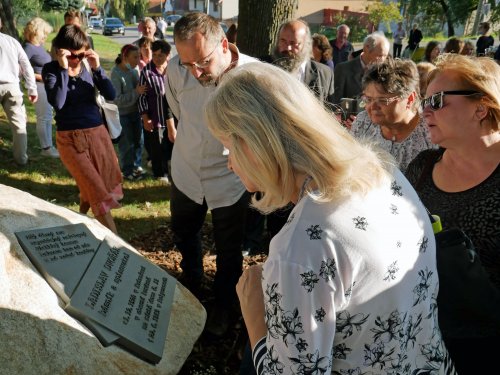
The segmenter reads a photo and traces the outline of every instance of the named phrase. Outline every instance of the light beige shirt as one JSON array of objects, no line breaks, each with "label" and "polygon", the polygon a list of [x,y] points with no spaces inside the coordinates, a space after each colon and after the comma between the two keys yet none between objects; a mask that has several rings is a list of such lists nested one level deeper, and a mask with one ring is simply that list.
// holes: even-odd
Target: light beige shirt
[{"label": "light beige shirt", "polygon": [[28,95],[37,95],[37,88],[33,69],[25,52],[19,42],[11,36],[1,33],[0,34],[0,84],[19,84],[19,77],[21,73],[25,81],[26,87],[28,91]]},{"label": "light beige shirt", "polygon": [[[205,198],[209,209],[228,206],[237,202],[244,192],[245,188],[238,177],[227,167],[228,156],[223,154],[224,147],[209,131],[205,123],[203,109],[211,93],[216,90],[216,86],[204,87],[195,79],[189,71],[179,65],[179,59],[178,54],[168,63],[165,87],[167,101],[174,115],[178,120],[177,134],[172,155],[172,177],[176,187],[192,200],[201,205]],[[241,54],[234,45],[229,44],[230,51],[238,53],[238,61],[237,66],[258,60],[251,57]]]}]

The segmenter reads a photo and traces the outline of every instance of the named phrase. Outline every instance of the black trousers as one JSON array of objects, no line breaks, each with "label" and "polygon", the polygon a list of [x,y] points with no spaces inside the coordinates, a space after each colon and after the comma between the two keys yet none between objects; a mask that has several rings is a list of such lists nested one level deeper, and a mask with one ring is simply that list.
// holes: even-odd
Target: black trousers
[{"label": "black trousers", "polygon": [[401,56],[402,48],[402,44],[398,44],[394,43],[393,46],[393,57],[396,58],[402,57]]},{"label": "black trousers", "polygon": [[168,139],[167,130],[166,128],[156,128],[151,132],[147,131],[144,133],[145,137],[144,141],[147,146],[152,165],[152,170],[154,177],[161,177],[169,175],[168,165],[171,158],[173,147],[173,143]]},{"label": "black trousers", "polygon": [[[242,249],[245,227],[246,214],[249,203],[249,193],[245,192],[239,200],[230,206],[211,209],[214,240],[217,254],[216,263],[217,269],[214,282],[214,293],[217,305],[229,307],[237,300],[235,287],[241,275],[243,262]],[[184,194],[172,183],[171,188],[171,221],[175,244],[182,255],[181,267],[188,277],[195,279],[202,277],[203,273],[201,231],[208,209],[206,201],[199,205]]]}]

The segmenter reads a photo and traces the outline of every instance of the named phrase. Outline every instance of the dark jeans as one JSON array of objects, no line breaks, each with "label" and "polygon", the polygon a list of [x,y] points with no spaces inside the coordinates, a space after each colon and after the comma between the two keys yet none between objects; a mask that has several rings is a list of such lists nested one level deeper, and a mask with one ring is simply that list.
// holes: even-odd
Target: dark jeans
[{"label": "dark jeans", "polygon": [[[242,247],[245,225],[246,213],[249,202],[249,193],[245,192],[239,200],[230,206],[211,209],[214,240],[217,253],[216,264],[217,269],[214,282],[214,292],[217,306],[230,307],[237,299],[235,287],[241,275],[243,258],[242,253]],[[188,278],[201,279],[203,273],[201,231],[208,209],[205,201],[200,205],[193,201],[184,194],[172,182],[171,189],[171,223],[174,234],[174,242],[182,255],[181,267]]]},{"label": "dark jeans", "polygon": [[393,46],[393,57],[396,58],[402,57],[401,56],[402,48],[402,44],[398,44],[394,43]]},{"label": "dark jeans", "polygon": [[162,177],[169,174],[168,165],[172,154],[173,144],[169,141],[166,128],[155,128],[153,132],[145,132],[145,142],[150,146],[150,156],[152,164],[152,170],[154,177]]},{"label": "dark jeans", "polygon": [[141,167],[142,161],[142,150],[144,141],[143,136],[141,119],[139,113],[135,111],[135,113],[120,115],[120,120],[122,127],[122,133],[118,145],[120,157],[120,162],[123,175],[128,175],[132,174],[135,168]]}]

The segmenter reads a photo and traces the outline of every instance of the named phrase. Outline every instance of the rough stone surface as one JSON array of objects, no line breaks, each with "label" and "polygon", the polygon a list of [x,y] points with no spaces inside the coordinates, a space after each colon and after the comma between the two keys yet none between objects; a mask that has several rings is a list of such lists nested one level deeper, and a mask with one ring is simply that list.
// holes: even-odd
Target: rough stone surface
[{"label": "rough stone surface", "polygon": [[[178,373],[203,329],[206,318],[206,313],[203,307],[193,295],[178,283],[176,287],[171,317],[162,360],[156,365],[152,365],[138,358],[115,345],[104,348],[87,328],[64,312],[56,295],[30,262],[17,241],[14,232],[39,228],[79,223],[85,223],[98,239],[114,235],[95,220],[37,198],[25,192],[0,184],[0,374],[83,374],[87,375],[100,374],[174,374]],[[129,244],[114,236],[126,246],[135,251]]]}]

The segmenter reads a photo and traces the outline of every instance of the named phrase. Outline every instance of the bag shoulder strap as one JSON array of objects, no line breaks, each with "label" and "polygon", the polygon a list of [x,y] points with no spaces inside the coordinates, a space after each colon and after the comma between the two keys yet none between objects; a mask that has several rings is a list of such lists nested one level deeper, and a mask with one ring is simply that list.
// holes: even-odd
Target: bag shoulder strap
[{"label": "bag shoulder strap", "polygon": [[88,61],[84,58],[82,61],[82,62],[86,69],[89,73],[94,84],[95,97],[96,103],[98,106],[102,106],[100,105],[99,96],[100,94],[98,89],[97,86],[93,80],[92,70]]}]

